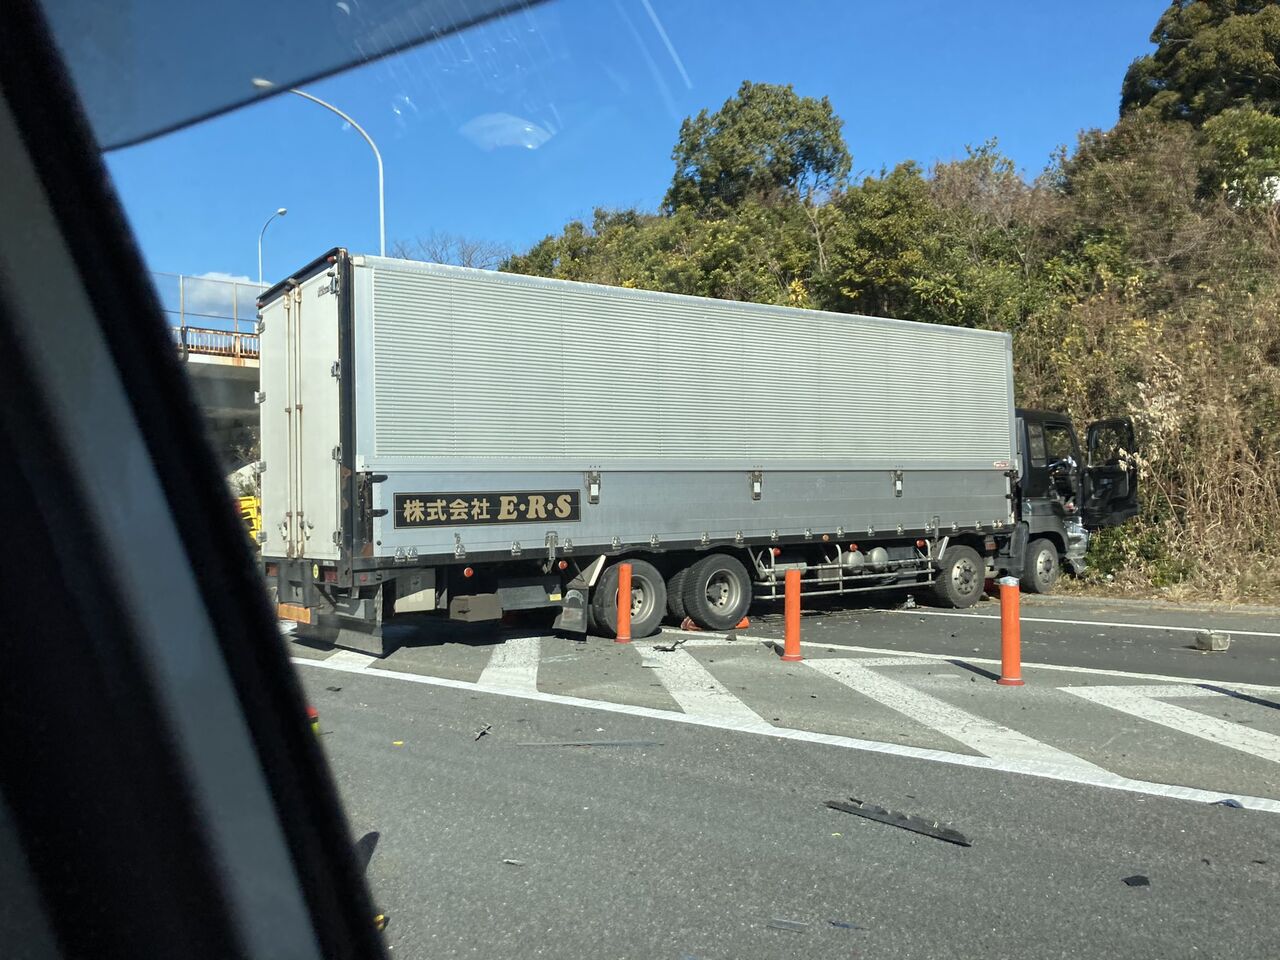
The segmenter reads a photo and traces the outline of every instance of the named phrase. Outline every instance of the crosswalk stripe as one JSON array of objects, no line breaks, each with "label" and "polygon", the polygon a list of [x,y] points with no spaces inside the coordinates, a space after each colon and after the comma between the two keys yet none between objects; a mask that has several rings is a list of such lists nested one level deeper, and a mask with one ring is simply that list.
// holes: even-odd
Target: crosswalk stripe
[{"label": "crosswalk stripe", "polygon": [[388,669],[370,670],[334,662],[332,657],[324,660],[296,657],[292,661],[301,668],[341,671],[379,680],[390,680],[477,693],[482,693],[715,729],[720,729],[793,741],[985,770],[1021,774],[1154,796],[1198,802],[1212,802],[1228,797],[1236,799],[1248,808],[1280,813],[1280,800],[1237,793],[1132,779],[1077,763],[1070,765],[1021,761],[980,756],[776,726],[762,721],[755,724],[728,724],[714,718],[633,704],[596,700],[545,692],[524,692],[511,689],[481,687],[471,682]]},{"label": "crosswalk stripe", "polygon": [[348,669],[366,669],[377,661],[375,657],[350,650],[336,650],[326,661]]},{"label": "crosswalk stripe", "polygon": [[1280,737],[1233,722],[1162,701],[1177,697],[1223,697],[1223,693],[1179,685],[1129,687],[1121,686],[1065,687],[1060,689],[1079,697],[1163,726],[1273,762],[1280,762]]},{"label": "crosswalk stripe", "polygon": [[816,671],[986,756],[999,759],[1053,764],[1101,772],[1100,768],[1077,757],[959,708],[869,669],[861,659],[806,659],[805,664]]},{"label": "crosswalk stripe", "polygon": [[768,723],[731,693],[702,666],[693,656],[682,649],[662,653],[650,647],[638,647],[643,665],[650,668],[671,696],[686,714],[713,720],[729,726],[753,726]]},{"label": "crosswalk stripe", "polygon": [[495,687],[525,691],[536,691],[541,646],[539,636],[512,638],[494,647],[488,662],[479,677],[478,684],[485,687]]}]

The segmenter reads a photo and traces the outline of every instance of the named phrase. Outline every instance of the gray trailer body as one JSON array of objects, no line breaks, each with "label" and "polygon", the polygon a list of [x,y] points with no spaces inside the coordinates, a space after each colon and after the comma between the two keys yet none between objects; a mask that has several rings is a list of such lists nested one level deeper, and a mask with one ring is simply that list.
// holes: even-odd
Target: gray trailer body
[{"label": "gray trailer body", "polygon": [[[1011,343],[1007,334],[876,318],[654,293],[367,256],[343,257],[272,289],[263,301],[261,355],[264,556],[366,566],[389,562],[421,564],[738,543],[1002,530],[1014,523],[1010,472],[1016,462]],[[364,495],[371,523],[362,535],[351,500]],[[362,495],[350,479],[370,480]]]}]

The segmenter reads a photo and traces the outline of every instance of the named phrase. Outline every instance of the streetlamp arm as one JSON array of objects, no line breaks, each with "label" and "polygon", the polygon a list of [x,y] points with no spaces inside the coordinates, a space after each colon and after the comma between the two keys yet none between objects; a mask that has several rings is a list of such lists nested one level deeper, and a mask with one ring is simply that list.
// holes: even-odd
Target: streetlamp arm
[{"label": "streetlamp arm", "polygon": [[385,257],[385,217],[383,161],[379,150],[372,138],[351,116],[335,106],[311,94],[296,88],[289,88],[289,92],[297,95],[327,109],[340,117],[361,135],[373,152],[377,163],[379,196],[380,255]]}]

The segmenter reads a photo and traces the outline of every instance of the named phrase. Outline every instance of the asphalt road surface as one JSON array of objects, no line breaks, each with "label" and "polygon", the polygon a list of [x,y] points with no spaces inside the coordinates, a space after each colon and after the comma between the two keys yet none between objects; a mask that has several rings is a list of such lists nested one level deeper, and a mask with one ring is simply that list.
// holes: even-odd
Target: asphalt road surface
[{"label": "asphalt road surface", "polygon": [[[740,958],[791,957],[1280,957],[1280,702],[1280,615],[1266,611],[1187,610],[1161,605],[1037,598],[1024,601],[1024,687],[998,687],[998,607],[992,602],[962,613],[828,604],[805,612],[803,663],[782,663],[774,647],[782,622],[767,612],[746,629],[727,636],[670,632],[627,645],[552,637],[534,625],[500,628],[436,624],[383,661],[291,641],[356,838],[374,846],[368,874],[394,957]],[[823,806],[852,797],[951,827],[973,842],[966,848]],[[1194,650],[1196,628],[1226,629],[1233,642],[1224,654]]]}]

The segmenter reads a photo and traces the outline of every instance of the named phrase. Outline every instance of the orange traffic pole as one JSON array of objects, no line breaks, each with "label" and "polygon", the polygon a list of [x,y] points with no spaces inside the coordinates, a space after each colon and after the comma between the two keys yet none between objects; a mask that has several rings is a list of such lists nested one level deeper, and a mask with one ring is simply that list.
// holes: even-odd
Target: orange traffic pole
[{"label": "orange traffic pole", "polygon": [[1001,609],[1001,676],[996,682],[1001,685],[1018,686],[1024,684],[1021,673],[1020,626],[1020,591],[1018,579],[1013,577],[1003,577],[998,580]]},{"label": "orange traffic pole", "polygon": [[631,642],[632,567],[629,562],[618,563],[618,579],[616,604],[617,616],[616,642],[621,643]]},{"label": "orange traffic pole", "polygon": [[784,650],[781,660],[793,662],[802,660],[800,649],[800,569],[793,568],[787,570],[785,574],[784,615]]}]

